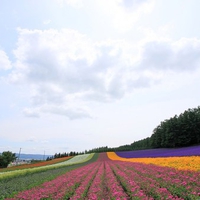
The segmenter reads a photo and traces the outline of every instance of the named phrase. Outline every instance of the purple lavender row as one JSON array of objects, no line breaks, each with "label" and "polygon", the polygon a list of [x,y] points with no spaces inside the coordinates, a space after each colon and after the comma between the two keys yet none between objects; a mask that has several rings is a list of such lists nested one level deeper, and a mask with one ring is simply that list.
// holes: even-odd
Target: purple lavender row
[{"label": "purple lavender row", "polygon": [[166,149],[154,149],[140,150],[130,151],[116,152],[117,155],[124,158],[139,158],[156,157],[172,157],[189,156],[200,156],[200,145],[198,146],[186,147],[180,148],[176,148],[170,149],[172,148]]}]

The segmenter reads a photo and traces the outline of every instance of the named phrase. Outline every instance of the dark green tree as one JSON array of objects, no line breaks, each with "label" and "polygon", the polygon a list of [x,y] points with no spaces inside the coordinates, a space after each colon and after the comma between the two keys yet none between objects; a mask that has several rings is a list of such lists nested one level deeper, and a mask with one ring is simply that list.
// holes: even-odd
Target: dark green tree
[{"label": "dark green tree", "polygon": [[15,160],[16,158],[16,157],[15,153],[13,153],[9,151],[5,151],[1,154],[0,155],[0,168],[6,168],[9,164],[11,162]]}]

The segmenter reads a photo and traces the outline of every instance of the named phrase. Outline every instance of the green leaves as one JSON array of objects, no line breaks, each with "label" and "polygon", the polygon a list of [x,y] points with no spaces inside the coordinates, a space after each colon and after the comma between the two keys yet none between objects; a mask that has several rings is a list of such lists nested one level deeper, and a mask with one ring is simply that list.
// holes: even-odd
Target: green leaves
[{"label": "green leaves", "polygon": [[4,151],[0,156],[0,168],[6,168],[9,164],[11,162],[15,160],[16,158],[15,153],[9,152],[11,151]]}]

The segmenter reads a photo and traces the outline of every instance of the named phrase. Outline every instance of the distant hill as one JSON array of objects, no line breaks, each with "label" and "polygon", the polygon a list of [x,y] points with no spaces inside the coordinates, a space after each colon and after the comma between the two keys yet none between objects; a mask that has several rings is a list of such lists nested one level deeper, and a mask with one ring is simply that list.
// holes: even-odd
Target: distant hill
[{"label": "distant hill", "polygon": [[[46,160],[48,156],[49,157],[53,156],[51,155],[45,155],[45,156],[41,154],[20,154],[20,160],[30,160],[34,159],[35,160],[44,160],[42,159]],[[18,157],[18,153],[16,153],[17,158]]]}]

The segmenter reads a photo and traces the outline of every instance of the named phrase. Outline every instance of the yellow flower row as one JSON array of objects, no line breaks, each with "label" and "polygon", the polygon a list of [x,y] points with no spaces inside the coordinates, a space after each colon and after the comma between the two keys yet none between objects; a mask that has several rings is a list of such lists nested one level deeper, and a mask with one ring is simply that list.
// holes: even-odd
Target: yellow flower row
[{"label": "yellow flower row", "polygon": [[138,162],[148,164],[155,164],[155,165],[171,167],[176,168],[180,170],[187,170],[200,171],[200,156],[196,156],[178,157],[168,157],[150,158],[125,158],[119,157],[116,153],[112,152],[107,152],[109,159],[114,160],[124,161],[133,162]]}]

